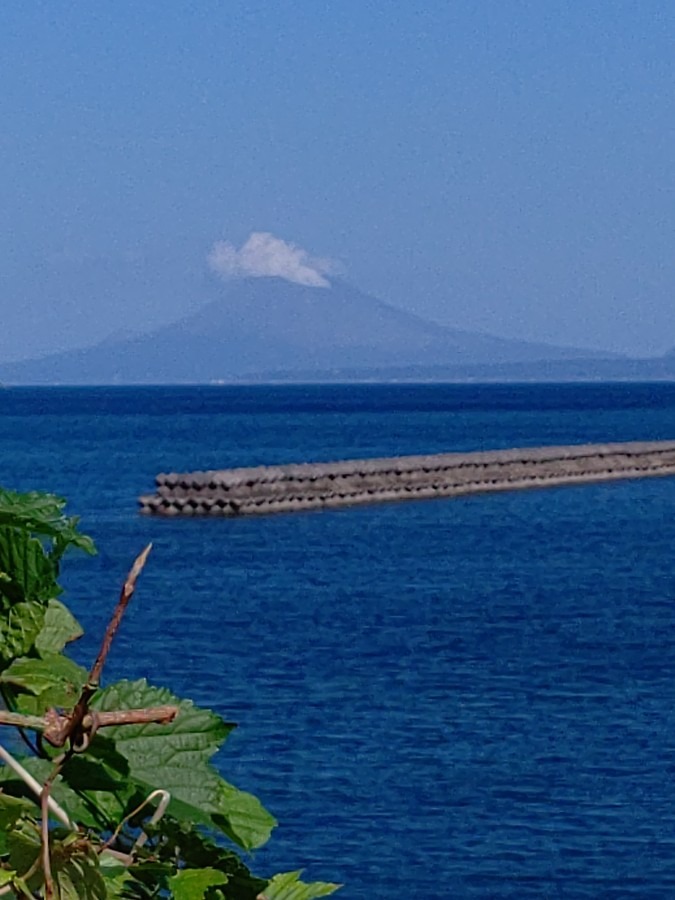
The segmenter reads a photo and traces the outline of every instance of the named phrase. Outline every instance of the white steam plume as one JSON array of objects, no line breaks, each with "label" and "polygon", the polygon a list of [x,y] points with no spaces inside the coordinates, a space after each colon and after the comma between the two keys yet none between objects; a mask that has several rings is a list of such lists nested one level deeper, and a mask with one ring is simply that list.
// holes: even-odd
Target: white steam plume
[{"label": "white steam plume", "polygon": [[238,249],[228,241],[216,241],[209,254],[208,261],[211,269],[223,278],[260,277],[279,277],[298,284],[316,287],[331,287],[326,276],[335,270],[334,264],[329,260],[313,257],[304,249],[266,232],[252,232],[244,244]]}]

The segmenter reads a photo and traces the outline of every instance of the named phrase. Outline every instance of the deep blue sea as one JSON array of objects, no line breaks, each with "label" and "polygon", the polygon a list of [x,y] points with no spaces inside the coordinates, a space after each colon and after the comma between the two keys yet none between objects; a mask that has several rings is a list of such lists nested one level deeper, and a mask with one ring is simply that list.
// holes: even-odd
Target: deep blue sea
[{"label": "deep blue sea", "polygon": [[155,546],[106,668],[107,679],[147,677],[240,723],[217,762],[226,779],[257,794],[281,822],[267,847],[256,853],[251,865],[262,874],[305,866],[307,877],[342,881],[346,898],[665,898],[675,894],[675,479],[657,479],[240,520],[154,520],[137,515],[136,496],[152,490],[155,473],[245,465],[551,444],[675,438],[675,384],[558,386],[339,386],[63,389],[0,390],[0,484],[16,489],[45,489],[65,495],[101,551],[95,559],[73,556],[64,571],[69,600],[89,634],[74,650],[81,661],[90,661],[132,558],[151,539]]}]

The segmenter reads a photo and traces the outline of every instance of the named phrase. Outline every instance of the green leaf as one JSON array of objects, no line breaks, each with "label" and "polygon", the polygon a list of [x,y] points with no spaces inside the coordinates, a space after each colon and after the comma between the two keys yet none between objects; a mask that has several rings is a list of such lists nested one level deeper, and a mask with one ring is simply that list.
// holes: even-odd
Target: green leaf
[{"label": "green leaf", "polygon": [[178,814],[210,824],[210,815],[217,805],[219,778],[208,762],[232,728],[212,712],[195,707],[190,701],[181,701],[167,690],[150,687],[144,679],[136,682],[121,681],[100,692],[93,700],[92,707],[100,711],[131,709],[175,704],[180,710],[176,720],[169,725],[152,724],[119,726],[105,729],[105,737],[97,736],[90,748],[88,756],[106,756],[110,762],[110,747],[114,745],[116,757],[123,759],[128,779],[143,787],[146,794],[157,787],[169,791],[172,799],[171,808]]},{"label": "green leaf", "polygon": [[[265,844],[277,822],[254,796],[239,790],[226,782],[211,765],[205,764],[199,771],[183,770],[176,768],[170,770],[164,769],[161,782],[170,793],[172,798],[169,809],[177,818],[202,824],[220,831],[243,849],[252,850]],[[146,791],[158,787],[160,782],[159,775],[155,775],[154,781],[139,780],[138,784],[144,784]]]},{"label": "green leaf", "polygon": [[309,900],[330,895],[339,889],[341,885],[337,884],[318,882],[306,884],[300,881],[301,870],[293,872],[285,873],[276,875],[269,883],[260,896],[266,900]]},{"label": "green leaf", "polygon": [[[57,824],[50,813],[50,851],[56,896],[62,900],[148,900],[171,893],[178,900],[256,900],[262,889],[269,900],[311,900],[331,894],[339,886],[325,883],[303,884],[297,872],[277,876],[268,883],[253,876],[237,854],[223,844],[217,830],[247,850],[264,844],[276,822],[255,797],[225,782],[210,762],[232,728],[214,713],[174,697],[168,690],[150,687],[144,680],[117,684],[97,694],[91,708],[104,711],[175,705],[180,713],[170,725],[149,724],[101,729],[85,752],[66,757],[52,787],[52,797],[81,828],[75,834]],[[51,707],[71,709],[80,695],[88,673],[60,653],[68,642],[83,634],[79,624],[57,598],[60,559],[70,546],[94,553],[93,542],[77,531],[77,518],[64,516],[64,501],[52,495],[17,494],[0,488],[0,687],[12,712],[33,714],[31,726],[39,731],[44,710]],[[19,896],[37,896],[44,891],[39,802],[23,781],[11,768],[0,764],[0,888],[9,884]],[[99,857],[102,840],[123,822],[117,846],[129,851],[140,827],[150,836],[147,845],[138,851],[139,862],[126,867],[105,850]],[[158,823],[150,824],[151,809],[141,808],[149,793],[160,787],[172,796],[168,812]],[[50,758],[22,758],[25,769],[41,784],[52,776],[54,763]],[[44,745],[49,757],[59,752]]]},{"label": "green leaf", "polygon": [[25,798],[16,798],[0,792],[0,855],[4,855],[8,851],[7,840],[7,834],[14,826],[18,820],[25,816],[34,816],[36,812],[36,808],[35,804]]},{"label": "green leaf", "polygon": [[42,657],[50,653],[59,653],[67,643],[71,642],[82,636],[83,630],[77,621],[66,607],[59,601],[55,599],[50,599],[46,610],[43,627],[36,639],[35,646]]},{"label": "green leaf", "polygon": [[123,819],[127,812],[139,805],[143,798],[134,784],[130,783],[127,775],[128,767],[125,760],[119,756],[121,764],[115,765],[103,758],[93,758],[89,753],[77,755],[70,759],[62,771],[63,784],[75,793],[67,802],[71,817],[81,824],[111,830]]},{"label": "green leaf", "polygon": [[[39,801],[36,796],[27,786],[20,776],[11,768],[3,763],[0,767],[0,790],[3,796],[8,796],[14,798],[21,798],[31,803],[35,814],[39,813]],[[19,757],[18,761],[29,773],[39,781],[43,781],[49,774],[54,765],[48,760],[39,759],[35,757]]]},{"label": "green leaf", "polygon": [[91,554],[96,552],[93,541],[87,536],[80,533],[77,529],[78,517],[66,517],[63,512],[67,501],[54,495],[40,492],[17,493],[0,488],[0,526],[6,525],[52,538],[59,556],[70,545]]},{"label": "green leaf", "polygon": [[169,880],[169,884],[174,900],[202,900],[208,888],[227,884],[227,877],[224,873],[212,868],[204,868],[202,869],[183,869]]},{"label": "green leaf", "polygon": [[[70,760],[52,786],[51,794],[72,820],[88,827],[101,828],[116,824],[123,816],[127,801],[132,791],[123,778],[111,774],[100,766],[92,766],[77,755]],[[3,764],[0,768],[0,784],[5,792],[13,797],[24,797],[33,804],[34,815],[39,817],[39,801],[16,772]],[[43,784],[50,775],[54,765],[52,761],[35,757],[20,758],[21,765],[39,782]],[[93,809],[94,804],[102,809],[98,813]],[[52,812],[49,818],[55,818]],[[68,779],[72,779],[72,786]]]},{"label": "green leaf", "polygon": [[39,697],[41,709],[32,710],[36,715],[52,707],[73,708],[87,679],[87,671],[66,657],[60,654],[51,654],[42,659],[18,658],[0,676],[0,683],[10,685]]},{"label": "green leaf", "polygon": [[155,847],[154,852],[161,857],[174,862],[178,859],[186,869],[200,869],[207,868],[216,869],[227,876],[227,889],[226,893],[228,900],[254,900],[268,882],[253,875],[234,851],[214,842],[209,835],[191,822],[180,822],[170,816],[165,816],[159,823],[146,829],[154,841]]},{"label": "green leaf", "polygon": [[0,597],[4,598],[5,605],[12,605],[22,601],[42,600],[45,605],[49,598],[61,592],[56,582],[57,567],[45,552],[39,540],[31,536],[29,532],[18,528],[0,527],[0,572],[4,573],[0,586]]},{"label": "green leaf", "polygon": [[99,692],[92,703],[92,707],[100,711],[135,709],[167,705],[177,706],[180,712],[172,724],[123,725],[106,729],[106,736],[116,741],[118,750],[132,762],[140,764],[147,763],[162,765],[178,754],[185,760],[189,757],[191,763],[198,763],[207,760],[217,751],[234,726],[225,722],[212,711],[198,708],[190,700],[180,700],[167,689],[150,686],[144,678],[133,682],[122,680]]},{"label": "green leaf", "polygon": [[103,851],[99,857],[99,871],[104,881],[107,900],[122,900],[122,898],[131,896],[126,891],[127,886],[131,880],[131,876],[127,867],[117,858],[112,855],[107,851]]},{"label": "green leaf", "polygon": [[105,900],[107,894],[104,880],[99,869],[98,856],[91,844],[80,841],[76,844],[77,836],[69,836],[65,841],[51,841],[51,852],[52,874],[60,900]]},{"label": "green leaf", "polygon": [[[99,710],[128,709],[170,704],[179,707],[179,715],[171,725],[130,725],[106,729],[106,738],[114,740],[117,752],[128,761],[130,778],[150,789],[161,788],[170,792],[172,800],[169,810],[178,818],[192,819],[220,829],[243,848],[250,849],[262,845],[277,822],[252,795],[239,791],[220,777],[209,761],[233,727],[212,712],[195,707],[191,701],[179,700],[167,690],[149,686],[145,680],[134,682],[121,681],[101,692],[94,699],[92,706]],[[98,737],[92,744],[91,752],[96,754]]]},{"label": "green leaf", "polygon": [[127,884],[123,897],[127,900],[143,900],[161,897],[168,898],[168,880],[176,871],[175,859],[172,863],[162,863],[152,860],[146,860],[140,863],[130,866],[128,870],[133,879]]},{"label": "green leaf", "polygon": [[[18,494],[0,488],[0,609],[11,609],[22,603],[27,604],[36,603],[43,608],[61,592],[57,582],[60,559],[68,547],[73,546],[89,552],[94,552],[93,542],[76,530],[77,519],[63,516],[64,501],[54,496],[34,493]],[[0,653],[6,659],[26,653],[33,646],[23,641],[17,649],[11,646],[11,635],[16,631],[17,623],[12,623],[12,631],[7,638],[5,622],[0,633]],[[44,608],[38,628],[43,629]],[[37,634],[32,634],[33,642]]]},{"label": "green leaf", "polygon": [[9,854],[9,866],[23,878],[34,866],[41,852],[41,842],[39,826],[33,823],[20,820],[14,828],[7,834],[7,843]]},{"label": "green leaf", "polygon": [[34,815],[36,810],[36,805],[24,798],[16,798],[0,792],[0,833],[4,832],[10,829],[21,816],[26,815]]},{"label": "green leaf", "polygon": [[212,819],[231,840],[248,850],[256,848],[266,843],[277,822],[254,795],[237,789],[223,779],[219,779],[217,809]]},{"label": "green leaf", "polygon": [[39,601],[30,601],[26,602],[20,602],[10,608],[0,623],[0,657],[7,661],[26,654],[30,651],[34,644],[37,636],[43,627],[45,612],[44,607]]},{"label": "green leaf", "polygon": [[0,887],[4,887],[13,883],[17,873],[16,872],[4,869],[0,869]]}]

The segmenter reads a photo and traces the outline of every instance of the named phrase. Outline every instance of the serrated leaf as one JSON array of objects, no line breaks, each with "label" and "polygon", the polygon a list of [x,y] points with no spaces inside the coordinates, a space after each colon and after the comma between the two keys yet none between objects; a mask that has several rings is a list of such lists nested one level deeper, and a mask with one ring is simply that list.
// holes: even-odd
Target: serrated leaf
[{"label": "serrated leaf", "polygon": [[5,615],[4,620],[0,620],[0,657],[6,661],[22,656],[30,651],[44,623],[45,607],[38,601],[28,601],[14,604]]},{"label": "serrated leaf", "polygon": [[8,684],[39,697],[43,709],[33,710],[37,715],[51,707],[73,708],[87,679],[87,671],[68,658],[58,653],[48,655],[42,659],[22,658],[16,659],[0,676],[0,683]]},{"label": "serrated leaf", "polygon": [[[27,786],[18,773],[4,763],[0,767],[0,789],[4,795],[15,798],[21,798],[32,803],[36,814],[39,813],[39,801],[36,796]],[[18,762],[35,778],[40,782],[47,778],[53,767],[49,760],[38,759],[37,757],[19,757]]]},{"label": "serrated leaf", "polygon": [[[126,758],[129,764],[129,777],[151,789],[159,788],[169,791],[172,799],[170,809],[174,815],[217,827],[246,850],[259,846],[267,840],[276,821],[252,795],[242,792],[225,782],[208,762],[232,728],[213,712],[195,707],[191,701],[179,700],[167,690],[149,686],[145,680],[133,682],[119,682],[96,695],[92,705],[99,710],[126,709],[172,704],[179,708],[179,715],[171,725],[133,725],[106,729],[106,738],[114,740],[117,752]],[[96,753],[96,740],[91,747],[91,753]]]},{"label": "serrated leaf", "polygon": [[212,868],[205,868],[201,869],[184,869],[168,880],[174,900],[203,900],[207,889],[211,887],[225,885],[228,879],[224,873]]},{"label": "serrated leaf", "polygon": [[4,600],[5,605],[12,605],[24,601],[41,600],[45,605],[50,598],[61,592],[56,582],[57,567],[45,552],[39,540],[31,536],[29,532],[18,528],[0,527],[0,571],[5,574],[0,584],[0,595]]},{"label": "serrated leaf", "polygon": [[257,848],[267,842],[277,822],[254,795],[240,790],[220,778],[218,793],[218,810],[213,816],[214,821],[229,838],[247,850]]},{"label": "serrated leaf", "polygon": [[210,824],[210,815],[216,802],[219,783],[218,776],[207,762],[232,728],[212,712],[195,707],[190,701],[181,701],[166,689],[150,687],[144,679],[134,682],[122,681],[100,692],[94,699],[92,706],[99,711],[134,709],[171,704],[179,708],[179,715],[171,725],[148,724],[120,726],[106,729],[104,741],[97,737],[90,747],[89,755],[109,754],[111,743],[115,748],[115,752],[125,760],[128,778],[150,790],[158,788],[170,791],[172,803],[178,814],[197,816],[200,821]]},{"label": "serrated leaf", "polygon": [[122,900],[122,898],[131,896],[126,891],[127,886],[131,880],[131,876],[126,866],[121,863],[119,859],[111,855],[108,851],[104,851],[99,857],[99,870],[104,882],[106,890],[106,897],[110,900]]},{"label": "serrated leaf", "polygon": [[[45,606],[61,592],[57,580],[60,558],[68,547],[73,546],[94,553],[93,542],[76,530],[77,519],[63,516],[64,501],[53,496],[34,493],[20,494],[0,489],[0,609],[3,613],[0,629],[0,656],[6,660],[26,654],[31,648],[44,624]],[[29,611],[40,608],[40,617],[28,616]],[[5,620],[9,609],[9,621]],[[46,547],[41,540],[46,538]]]},{"label": "serrated leaf", "polygon": [[4,855],[7,851],[7,837],[8,833],[21,818],[25,816],[35,816],[36,810],[35,804],[24,798],[16,798],[0,792],[0,855]]},{"label": "serrated leaf", "polygon": [[[123,682],[99,693],[91,707],[102,712],[172,704],[179,708],[178,720],[169,725],[150,724],[102,729],[85,752],[66,759],[60,775],[53,781],[52,796],[72,820],[106,837],[129,815],[135,815],[119,836],[121,846],[129,846],[142,820],[151,840],[138,856],[144,861],[126,868],[95,851],[90,833],[50,826],[50,846],[56,895],[61,900],[103,900],[109,898],[144,900],[166,894],[169,886],[177,900],[202,897],[253,900],[262,888],[269,900],[308,900],[329,895],[339,886],[325,883],[303,884],[296,872],[276,877],[268,884],[252,876],[237,854],[208,840],[203,828],[217,829],[248,850],[265,842],[276,822],[255,797],[226,783],[209,762],[232,728],[215,715],[143,682]],[[47,707],[73,708],[87,677],[86,671],[60,655],[64,646],[82,633],[80,626],[56,596],[61,592],[57,582],[60,558],[70,546],[94,553],[93,542],[77,532],[77,519],[63,515],[64,501],[52,495],[14,493],[0,489],[0,671],[11,712],[35,712],[34,729]],[[0,885],[9,884],[22,896],[37,896],[43,889],[39,803],[16,772],[0,765],[0,852],[5,866],[13,866],[15,873],[0,867]],[[156,787],[171,792],[170,813],[152,827],[147,821],[151,812],[133,813]],[[32,757],[21,761],[40,784],[53,774],[52,760]]]},{"label": "serrated leaf", "polygon": [[106,729],[106,736],[116,742],[118,751],[123,753],[130,761],[141,762],[150,754],[160,764],[179,754],[194,763],[209,759],[219,748],[234,726],[225,722],[214,712],[197,707],[189,700],[180,700],[167,689],[150,686],[144,678],[133,682],[123,680],[99,692],[92,703],[92,707],[100,711],[131,709],[168,705],[176,705],[179,710],[178,716],[171,724],[124,725]]},{"label": "serrated leaf", "polygon": [[254,876],[234,851],[215,842],[210,835],[192,822],[179,821],[170,816],[165,816],[159,824],[147,827],[151,837],[161,835],[161,841],[156,847],[155,852],[172,861],[179,859],[187,869],[213,868],[228,876],[226,896],[231,900],[253,900],[264,887],[267,881]]},{"label": "serrated leaf", "polygon": [[41,852],[41,843],[39,826],[28,822],[19,821],[16,826],[7,834],[7,845],[9,853],[8,861],[11,868],[17,872],[22,877],[32,870]]},{"label": "serrated leaf", "polygon": [[123,875],[128,875],[128,867],[122,862],[118,856],[114,855],[107,849],[101,852],[99,856],[99,865],[101,872],[104,877],[113,879]]},{"label": "serrated leaf", "polygon": [[0,832],[9,830],[20,817],[24,815],[34,815],[36,809],[35,805],[26,799],[21,797],[13,797],[4,793],[0,792]]},{"label": "serrated leaf", "polygon": [[122,759],[122,765],[117,768],[98,758],[92,758],[89,754],[75,755],[63,769],[62,775],[64,784],[75,792],[80,801],[71,813],[71,817],[82,824],[102,827],[104,831],[115,826],[124,818],[126,813],[137,806],[143,799],[135,785],[128,780],[126,761]]},{"label": "serrated leaf", "polygon": [[162,863],[152,860],[145,860],[129,867],[131,879],[127,884],[122,895],[126,900],[149,900],[160,897],[168,898],[168,880],[175,872],[176,868],[175,861],[171,863]]},{"label": "serrated leaf", "polygon": [[338,884],[319,882],[306,884],[300,881],[302,870],[279,874],[273,877],[260,896],[260,900],[312,900],[332,894],[342,886]]},{"label": "serrated leaf", "polygon": [[64,515],[66,501],[56,495],[39,492],[19,493],[0,488],[0,526],[18,527],[53,539],[60,555],[67,546],[72,546],[89,553],[96,553],[92,539],[77,530],[78,518]]},{"label": "serrated leaf", "polygon": [[61,842],[53,842],[51,850],[52,874],[60,900],[105,900],[107,894],[104,880],[99,869],[98,857],[92,846],[81,842],[79,849],[74,849],[72,839]]},{"label": "serrated leaf", "polygon": [[59,601],[55,599],[50,599],[45,613],[44,624],[36,639],[35,644],[36,649],[43,657],[51,653],[58,653],[64,648],[66,644],[75,640],[82,636],[83,630],[78,622],[66,607]]}]

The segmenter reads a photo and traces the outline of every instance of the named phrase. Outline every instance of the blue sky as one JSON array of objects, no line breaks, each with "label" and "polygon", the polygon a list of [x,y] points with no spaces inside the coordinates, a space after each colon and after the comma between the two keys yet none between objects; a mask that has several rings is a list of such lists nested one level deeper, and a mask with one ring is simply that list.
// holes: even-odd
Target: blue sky
[{"label": "blue sky", "polygon": [[408,0],[398,3],[370,0],[202,0],[155,3],[144,0],[26,0],[0,5],[0,164],[3,175],[0,208],[0,360],[99,341],[113,331],[146,329],[189,312],[201,301],[200,284],[213,289],[207,258],[217,240],[241,246],[252,232],[268,232],[339,264],[347,280],[392,303],[450,325],[513,337],[655,355],[675,345],[675,4],[670,0],[544,0]]}]

